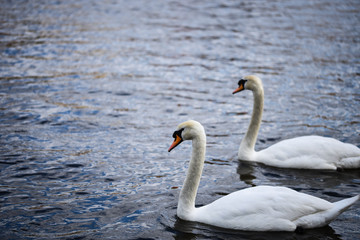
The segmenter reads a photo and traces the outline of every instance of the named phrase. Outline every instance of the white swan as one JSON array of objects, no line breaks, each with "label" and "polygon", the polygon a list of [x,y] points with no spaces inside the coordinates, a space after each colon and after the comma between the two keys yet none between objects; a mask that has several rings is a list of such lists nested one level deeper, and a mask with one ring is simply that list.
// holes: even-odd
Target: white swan
[{"label": "white swan", "polygon": [[306,136],[289,139],[281,141],[263,150],[256,152],[254,149],[261,122],[264,102],[264,94],[262,82],[260,78],[256,76],[251,75],[245,77],[238,82],[238,88],[232,93],[234,94],[245,89],[253,91],[254,100],[253,111],[250,124],[246,134],[240,145],[238,153],[238,158],[242,160],[260,162],[272,166],[286,168],[313,169],[322,169],[335,170],[339,168],[360,168],[360,149],[354,145],[341,142],[336,139],[318,136]]},{"label": "white swan", "polygon": [[206,137],[204,129],[200,123],[191,120],[180,124],[173,135],[174,141],[168,150],[169,152],[184,140],[192,140],[192,154],[187,175],[180,193],[177,211],[178,217],[184,220],[199,222],[224,228],[241,230],[256,231],[294,231],[297,227],[308,228],[312,228],[321,227],[326,225],[353,204],[360,199],[360,195],[333,203],[284,187],[258,186],[234,192],[202,207],[195,208],[195,200],[203,168],[205,157],[206,141]]}]

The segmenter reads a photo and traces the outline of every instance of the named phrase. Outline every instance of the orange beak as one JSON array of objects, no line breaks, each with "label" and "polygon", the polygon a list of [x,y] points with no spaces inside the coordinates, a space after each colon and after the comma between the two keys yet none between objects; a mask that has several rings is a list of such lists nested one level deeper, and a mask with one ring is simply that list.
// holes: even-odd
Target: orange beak
[{"label": "orange beak", "polygon": [[168,150],[169,153],[172,149],[173,149],[183,141],[182,138],[177,135],[176,136],[176,137],[174,141]]},{"label": "orange beak", "polygon": [[244,90],[244,85],[239,85],[239,86],[232,94],[238,93],[239,92],[243,90]]}]

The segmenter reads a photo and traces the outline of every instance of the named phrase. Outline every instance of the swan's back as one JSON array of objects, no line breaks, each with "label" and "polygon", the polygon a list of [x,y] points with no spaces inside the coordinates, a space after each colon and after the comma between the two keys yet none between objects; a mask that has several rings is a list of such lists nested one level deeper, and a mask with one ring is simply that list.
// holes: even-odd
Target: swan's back
[{"label": "swan's back", "polygon": [[341,142],[336,139],[318,136],[304,136],[295,138],[284,140],[275,144],[264,150],[257,152],[255,161],[274,166],[292,168],[330,169],[345,168],[360,168],[360,149],[351,144]]},{"label": "swan's back", "polygon": [[259,186],[257,187],[249,188],[239,191],[230,194],[217,200],[210,204],[200,208],[196,209],[193,221],[197,221],[221,227],[243,230],[260,231],[294,231],[296,228],[295,220],[308,215],[328,210],[332,208],[334,204],[316,197],[298,192],[288,188],[282,187]]}]

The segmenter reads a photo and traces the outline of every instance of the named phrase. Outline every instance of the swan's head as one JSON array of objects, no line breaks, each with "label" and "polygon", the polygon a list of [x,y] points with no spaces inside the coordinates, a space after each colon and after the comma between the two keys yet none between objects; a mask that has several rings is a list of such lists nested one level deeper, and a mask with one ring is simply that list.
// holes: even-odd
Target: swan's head
[{"label": "swan's head", "polygon": [[189,120],[178,125],[177,129],[173,134],[174,141],[168,150],[168,153],[182,142],[186,140],[192,140],[200,136],[205,136],[205,132],[203,126],[198,122],[193,120]]},{"label": "swan's head", "polygon": [[260,78],[254,75],[244,76],[241,80],[239,80],[238,84],[238,88],[232,93],[234,94],[240,92],[246,89],[249,90],[255,91],[262,87],[262,82]]}]

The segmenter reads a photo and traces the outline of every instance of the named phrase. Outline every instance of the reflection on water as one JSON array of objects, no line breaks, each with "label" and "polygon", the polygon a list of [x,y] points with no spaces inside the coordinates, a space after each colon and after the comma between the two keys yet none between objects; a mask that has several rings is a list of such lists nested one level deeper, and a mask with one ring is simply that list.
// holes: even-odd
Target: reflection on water
[{"label": "reflection on water", "polygon": [[360,175],[358,170],[339,172],[290,170],[273,168],[258,164],[244,163],[236,161],[238,145],[247,128],[252,108],[251,92],[234,97],[231,93],[239,78],[248,74],[257,74],[263,79],[265,90],[265,109],[256,149],[262,149],[280,140],[296,136],[314,134],[336,138],[359,146],[360,138],[359,91],[360,87],[359,68],[359,1],[289,1],[285,2],[241,1],[194,1],[79,1],[1,1],[0,6],[0,142],[0,235],[2,239],[96,238],[115,238],[204,239],[208,238],[225,239],[307,239],[311,236],[321,239],[359,239],[358,225],[360,212],[358,203],[325,228],[310,230],[303,233],[252,233],[224,230],[201,224],[185,222],[176,218],[177,198],[187,169],[190,147],[185,145],[174,156],[167,153],[173,131],[181,121],[195,119],[203,123],[207,132],[208,145],[206,163],[197,198],[197,205],[206,204],[233,191],[262,184],[285,186],[332,201],[359,194]]},{"label": "reflection on water", "polygon": [[230,239],[228,240],[237,239],[261,240],[274,239],[286,239],[284,240],[293,239],[325,239],[324,237],[331,239],[341,239],[340,235],[336,234],[332,228],[328,226],[314,230],[313,229],[307,230],[304,232],[293,232],[289,233],[285,232],[252,232],[238,231],[218,228],[199,223],[189,222],[184,221],[176,217],[176,221],[174,225],[174,228],[176,232],[174,239],[211,239],[216,238],[220,235],[222,239]]}]

